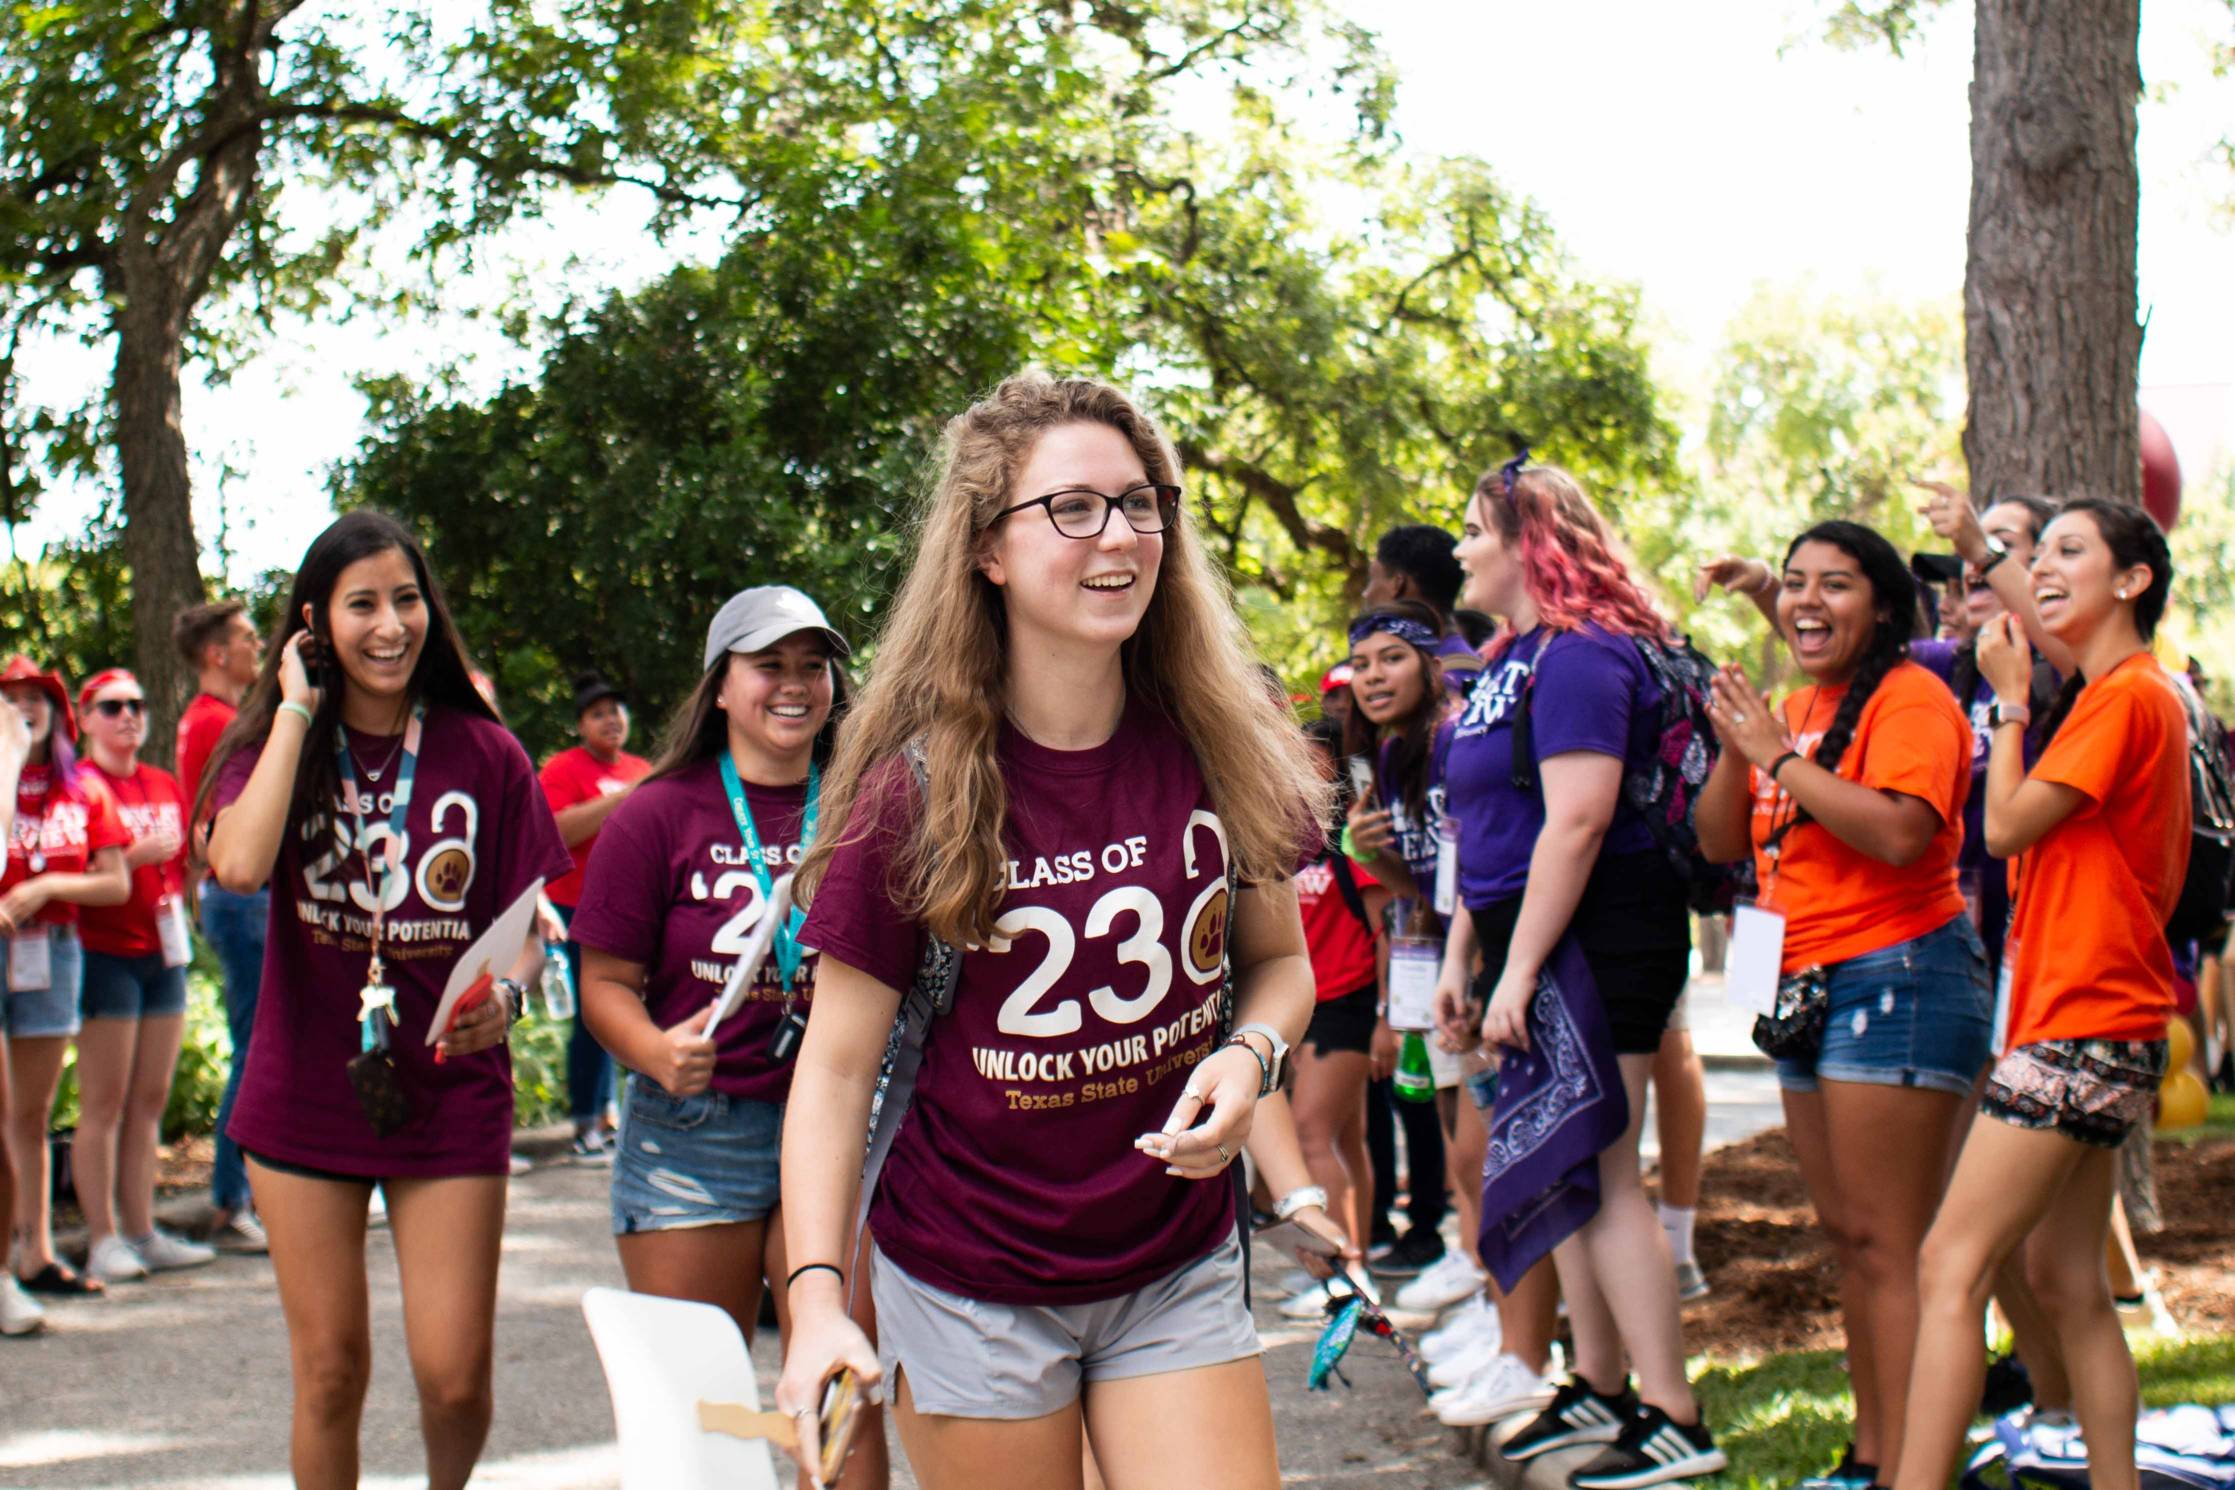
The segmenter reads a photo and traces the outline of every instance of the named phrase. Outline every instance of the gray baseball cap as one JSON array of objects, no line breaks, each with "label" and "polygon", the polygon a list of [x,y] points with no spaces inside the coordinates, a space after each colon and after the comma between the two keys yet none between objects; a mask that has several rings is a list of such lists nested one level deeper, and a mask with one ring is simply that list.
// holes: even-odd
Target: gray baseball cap
[{"label": "gray baseball cap", "polygon": [[784,637],[803,630],[823,632],[838,657],[850,656],[850,648],[842,635],[835,630],[815,602],[802,592],[789,586],[759,586],[740,591],[723,605],[709,627],[702,670],[710,670],[724,653],[749,653],[764,650]]}]

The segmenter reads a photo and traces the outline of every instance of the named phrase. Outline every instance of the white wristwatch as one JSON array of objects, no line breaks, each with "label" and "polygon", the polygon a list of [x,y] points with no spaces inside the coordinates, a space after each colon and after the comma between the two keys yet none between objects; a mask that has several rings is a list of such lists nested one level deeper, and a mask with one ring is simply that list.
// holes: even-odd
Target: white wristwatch
[{"label": "white wristwatch", "polygon": [[1266,1038],[1271,1052],[1271,1060],[1263,1062],[1262,1083],[1259,1095],[1264,1096],[1282,1088],[1285,1078],[1290,1047],[1277,1030],[1262,1022],[1249,1022],[1235,1028],[1226,1043],[1234,1043],[1246,1034],[1255,1034]]},{"label": "white wristwatch", "polygon": [[1274,1214],[1277,1221],[1287,1221],[1302,1209],[1315,1206],[1324,1210],[1329,1198],[1324,1187],[1317,1185],[1307,1185],[1296,1188],[1278,1199],[1274,1208]]}]

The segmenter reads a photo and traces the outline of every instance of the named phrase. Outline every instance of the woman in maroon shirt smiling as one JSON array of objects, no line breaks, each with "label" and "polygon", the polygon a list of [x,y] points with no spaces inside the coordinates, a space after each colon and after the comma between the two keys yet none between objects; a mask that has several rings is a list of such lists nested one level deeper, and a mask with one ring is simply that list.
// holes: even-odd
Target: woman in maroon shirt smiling
[{"label": "woman in maroon shirt smiling", "polygon": [[[815,1011],[792,1085],[782,1169],[794,1333],[776,1403],[811,1434],[822,1382],[843,1366],[872,1382],[887,1374],[901,1439],[924,1486],[1079,1486],[1081,1426],[1111,1490],[1182,1483],[1270,1489],[1278,1479],[1266,1385],[1244,1299],[1230,1175],[1258,1100],[1306,1025],[1315,991],[1290,875],[1315,854],[1328,791],[1291,716],[1263,686],[1218,578],[1180,511],[1176,457],[1146,414],[1105,384],[1018,375],[953,422],[917,552],[824,789],[825,827],[798,876],[812,907],[801,940],[821,953]],[[951,1011],[937,1017],[869,1210],[879,1342],[874,1348],[844,1314],[857,1187],[879,1063],[903,992],[929,939],[964,949]],[[1234,1034],[1221,1036],[1221,987],[1231,923]],[[920,740],[927,785],[899,757]]]}]

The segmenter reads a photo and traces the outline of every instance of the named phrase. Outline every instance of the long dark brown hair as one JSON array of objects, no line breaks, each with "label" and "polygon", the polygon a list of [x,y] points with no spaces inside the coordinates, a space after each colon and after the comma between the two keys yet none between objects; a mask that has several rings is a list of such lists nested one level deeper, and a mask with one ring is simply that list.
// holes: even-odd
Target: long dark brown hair
[{"label": "long dark brown hair", "polygon": [[[2094,524],[2109,550],[2117,570],[2141,565],[2149,567],[2152,579],[2135,602],[2135,625],[2143,642],[2151,642],[2168,603],[2173,572],[2168,543],[2162,529],[2144,509],[2128,503],[2099,498],[2080,498],[2065,504],[2058,516],[2084,515]],[[2076,668],[2057,694],[2044,727],[2044,740],[2053,739],[2089,682]]]},{"label": "long dark brown hair", "polygon": [[[718,706],[717,695],[734,658],[752,654],[723,653],[672,715],[663,730],[659,752],[645,780],[649,782],[680,773],[701,762],[717,757],[727,747],[727,714]],[[840,661],[833,655],[827,660],[832,682],[832,708],[813,741],[812,758],[819,767],[826,767],[835,749],[838,730],[852,697],[852,685]]]},{"label": "long dark brown hair", "polygon": [[[1387,730],[1367,719],[1355,700],[1341,742],[1346,755],[1366,755],[1374,767],[1373,791],[1377,802],[1395,797],[1403,802],[1408,818],[1417,825],[1424,819],[1435,730],[1445,711],[1447,703],[1440,656],[1409,642],[1422,664],[1422,697]],[[1420,601],[1400,600],[1371,608],[1349,622],[1349,631],[1378,620],[1411,620],[1424,625],[1441,639],[1449,629],[1434,608]],[[1383,741],[1389,742],[1387,778],[1383,776]]]},{"label": "long dark brown hair", "polygon": [[[328,656],[331,677],[343,676],[332,658],[329,606],[343,572],[353,564],[389,551],[400,551],[408,558],[428,611],[428,628],[407,689],[409,700],[468,714],[502,725],[502,718],[473,685],[471,669],[456,625],[415,536],[392,516],[372,509],[357,509],[338,518],[310,544],[268,642],[259,677],[214,749],[199,790],[195,812],[197,821],[208,811],[212,792],[226,762],[242,749],[260,747],[268,737],[281,699],[279,673],[286,647],[296,633],[310,629]],[[333,743],[340,721],[346,682],[321,689],[321,700],[300,746],[288,816],[289,828],[317,830],[333,810],[340,788]],[[303,620],[304,606],[311,608],[313,623]]]}]

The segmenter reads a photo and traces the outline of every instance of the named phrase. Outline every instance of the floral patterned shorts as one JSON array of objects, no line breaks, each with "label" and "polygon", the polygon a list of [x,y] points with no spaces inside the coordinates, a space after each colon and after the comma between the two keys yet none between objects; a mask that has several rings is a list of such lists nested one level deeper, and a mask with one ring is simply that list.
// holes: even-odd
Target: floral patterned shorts
[{"label": "floral patterned shorts", "polygon": [[2014,1048],[2001,1058],[1990,1075],[1982,1099],[1982,1112],[2020,1128],[2057,1131],[2079,1142],[2116,1149],[2135,1125],[2149,1120],[2168,1059],[2168,1044],[2164,1041],[2063,1040],[2039,1042]]}]

